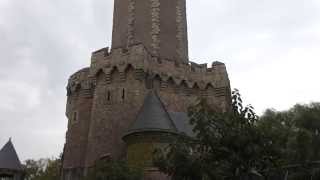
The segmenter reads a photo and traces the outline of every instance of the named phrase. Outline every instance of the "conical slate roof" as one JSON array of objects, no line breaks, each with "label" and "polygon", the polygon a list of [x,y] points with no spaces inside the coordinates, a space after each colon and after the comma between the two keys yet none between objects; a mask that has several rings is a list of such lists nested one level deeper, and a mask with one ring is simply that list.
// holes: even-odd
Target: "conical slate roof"
[{"label": "conical slate roof", "polygon": [[10,139],[3,147],[0,151],[0,169],[16,170],[20,171],[22,170],[22,166],[19,159],[14,147]]},{"label": "conical slate roof", "polygon": [[191,124],[187,113],[183,112],[169,112],[169,114],[177,129],[179,133],[183,133],[188,136],[191,137],[195,137],[196,135],[193,131],[194,127],[195,126]]},{"label": "conical slate roof", "polygon": [[169,115],[157,94],[155,92],[151,91],[150,91],[146,97],[144,101],[144,103],[135,121],[130,127],[125,135],[128,135],[132,133],[141,132],[151,131],[166,132],[171,132],[176,134],[177,130],[174,123],[171,119]]}]

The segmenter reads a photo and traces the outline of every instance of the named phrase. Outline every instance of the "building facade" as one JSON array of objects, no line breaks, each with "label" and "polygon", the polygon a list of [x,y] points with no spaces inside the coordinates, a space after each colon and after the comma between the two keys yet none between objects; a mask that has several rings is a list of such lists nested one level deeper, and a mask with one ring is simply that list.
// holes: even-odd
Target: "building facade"
[{"label": "building facade", "polygon": [[[227,110],[230,106],[230,85],[225,65],[220,62],[213,62],[210,68],[207,64],[199,64],[189,61],[188,54],[187,22],[186,17],[186,0],[114,0],[114,13],[112,43],[111,49],[105,48],[92,53],[90,66],[75,73],[69,78],[67,89],[67,100],[66,115],[68,119],[68,128],[63,156],[63,178],[68,180],[79,179],[85,175],[88,169],[94,165],[95,161],[106,156],[114,158],[135,157],[134,152],[129,147],[136,147],[142,151],[140,144],[144,143],[145,150],[152,145],[153,136],[160,136],[165,142],[169,138],[162,138],[163,133],[179,133],[179,120],[188,121],[182,116],[186,116],[187,108],[200,98],[206,98],[211,105],[223,111]],[[149,100],[155,103],[155,112],[162,112],[163,116],[157,119],[156,114],[152,114],[154,109],[144,108]],[[143,126],[142,131],[133,131],[136,124],[152,124],[148,126]],[[170,131],[161,127],[162,123],[172,123]],[[142,116],[141,111],[147,111],[148,116]],[[160,123],[151,123],[155,121]]]}]

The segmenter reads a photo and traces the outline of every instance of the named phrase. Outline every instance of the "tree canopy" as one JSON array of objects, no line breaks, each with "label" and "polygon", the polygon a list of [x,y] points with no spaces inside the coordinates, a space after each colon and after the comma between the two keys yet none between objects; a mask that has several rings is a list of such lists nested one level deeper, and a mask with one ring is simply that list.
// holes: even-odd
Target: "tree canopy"
[{"label": "tree canopy", "polygon": [[[188,137],[182,134],[177,136],[177,140],[165,149],[158,149],[154,157],[155,165],[163,172],[172,176],[174,180],[199,179],[234,179],[254,177],[258,178],[263,176],[268,177],[274,174],[293,179],[300,176],[307,177],[315,176],[319,170],[315,167],[310,167],[310,163],[314,164],[316,160],[320,160],[319,154],[320,142],[319,136],[320,120],[320,104],[315,103],[308,105],[297,105],[288,111],[278,112],[274,110],[267,110],[260,118],[256,115],[251,105],[243,106],[242,100],[239,91],[235,90],[232,94],[232,110],[227,112],[220,112],[208,105],[205,100],[201,100],[194,106],[190,107],[189,112],[190,121],[194,126],[194,131],[197,137]],[[294,171],[289,173],[289,167],[294,167]]]},{"label": "tree canopy", "polygon": [[58,158],[46,159],[34,160],[30,159],[25,161],[26,179],[29,180],[55,180],[60,179],[61,162],[61,158],[60,157]]},{"label": "tree canopy", "polygon": [[[258,122],[259,130],[268,137],[280,155],[278,162],[280,167],[287,167],[287,171],[289,172],[288,179],[302,179],[310,179],[311,176],[320,178],[320,154],[319,150],[320,146],[320,103],[312,103],[304,105],[298,104],[289,110],[280,112],[273,109],[268,109],[261,117]],[[290,172],[291,168],[293,172]]]},{"label": "tree canopy", "polygon": [[134,167],[130,167],[127,163],[126,161],[120,161],[122,160],[116,161],[111,159],[105,158],[107,159],[101,159],[97,161],[94,167],[90,169],[89,173],[86,178],[86,180],[142,180],[143,176],[143,172],[141,169]]}]

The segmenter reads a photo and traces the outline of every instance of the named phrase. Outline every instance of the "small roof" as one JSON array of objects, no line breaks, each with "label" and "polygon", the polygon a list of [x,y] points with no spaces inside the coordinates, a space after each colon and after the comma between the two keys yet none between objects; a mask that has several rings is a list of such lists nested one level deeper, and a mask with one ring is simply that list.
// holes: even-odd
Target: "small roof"
[{"label": "small roof", "polygon": [[0,169],[16,170],[20,171],[23,170],[22,167],[21,163],[16,152],[14,147],[11,141],[11,137],[9,140],[3,147],[0,151]]},{"label": "small roof", "polygon": [[159,97],[154,91],[150,91],[146,97],[144,101],[144,103],[140,110],[136,119],[132,125],[130,127],[125,135],[127,135],[138,132],[154,131],[167,132],[177,133],[177,128],[176,128],[174,123],[171,119],[166,109],[161,101]]},{"label": "small roof", "polygon": [[197,135],[193,132],[194,126],[195,125],[190,124],[190,121],[188,116],[187,113],[183,112],[169,112],[170,116],[174,123],[179,133],[183,133],[188,136],[190,137],[194,137]]}]

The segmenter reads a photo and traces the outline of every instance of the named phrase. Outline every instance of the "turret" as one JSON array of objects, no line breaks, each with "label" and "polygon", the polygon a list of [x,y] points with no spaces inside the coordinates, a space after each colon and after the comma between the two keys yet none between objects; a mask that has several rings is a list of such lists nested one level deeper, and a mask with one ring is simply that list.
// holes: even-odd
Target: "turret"
[{"label": "turret", "polygon": [[[68,119],[68,130],[66,134],[66,142],[64,150],[63,169],[85,168],[85,161],[84,157],[86,156],[87,140],[89,128],[91,121],[91,117],[92,103],[95,85],[95,79],[89,78],[89,68],[83,68],[77,72],[72,75],[69,79],[67,87],[67,94],[68,96],[66,110],[66,115]],[[67,171],[62,173],[64,177],[70,176],[67,174],[73,172]],[[75,179],[80,179],[81,174],[77,174],[78,177]]]}]

